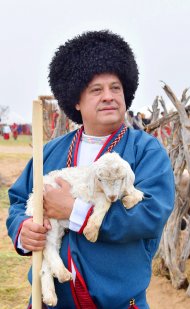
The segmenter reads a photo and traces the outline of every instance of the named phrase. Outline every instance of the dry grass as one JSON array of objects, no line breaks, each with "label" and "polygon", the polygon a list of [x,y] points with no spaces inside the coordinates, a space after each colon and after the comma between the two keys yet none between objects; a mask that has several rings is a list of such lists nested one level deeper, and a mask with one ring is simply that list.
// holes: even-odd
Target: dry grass
[{"label": "dry grass", "polygon": [[[20,257],[15,251],[12,243],[7,234],[6,223],[6,219],[8,215],[9,200],[7,192],[10,185],[14,182],[21,172],[26,164],[31,155],[27,153],[13,153],[15,152],[6,153],[0,150],[0,169],[1,173],[0,184],[0,309],[26,309],[31,291],[31,288],[27,279],[27,275],[31,262],[31,257]],[[3,141],[0,138],[0,146],[8,146],[12,149],[12,143],[14,142],[14,147],[19,146],[22,144],[28,145],[28,137],[23,137],[20,143],[17,141]]]},{"label": "dry grass", "polygon": [[0,134],[0,145],[5,146],[15,146],[13,147],[21,146],[25,146],[30,144],[32,139],[31,136],[23,135],[19,135],[17,139],[18,140],[14,140],[12,136],[11,136],[9,140],[4,140],[2,136]]},{"label": "dry grass", "polygon": [[0,189],[0,197],[1,205],[1,209],[3,208],[7,208],[9,203],[8,196],[8,188],[6,186],[2,186]]},{"label": "dry grass", "polygon": [[22,257],[17,254],[14,249],[10,239],[8,238],[5,223],[7,216],[7,212],[8,212],[7,208],[1,208],[0,223],[1,227],[0,240],[1,245],[0,256],[0,309],[26,309],[31,289],[27,280],[27,274],[30,264],[30,257]]},{"label": "dry grass", "polygon": [[[18,161],[18,153],[0,153],[0,158],[1,162],[6,161],[8,159],[12,160],[15,164],[15,159],[17,159]],[[31,157],[31,155],[27,153],[20,153],[19,156],[19,160],[27,160],[28,161]]]}]

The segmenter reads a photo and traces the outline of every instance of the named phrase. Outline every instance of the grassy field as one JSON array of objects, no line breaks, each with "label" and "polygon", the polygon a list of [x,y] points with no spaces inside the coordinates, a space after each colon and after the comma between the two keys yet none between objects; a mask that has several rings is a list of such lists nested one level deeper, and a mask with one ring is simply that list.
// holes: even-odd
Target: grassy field
[{"label": "grassy field", "polygon": [[11,136],[9,140],[4,140],[2,136],[0,136],[0,145],[5,146],[15,146],[13,147],[21,146],[25,146],[31,144],[32,138],[31,136],[25,135],[19,135],[17,139],[18,140],[14,140],[12,136]]},{"label": "grassy field", "polygon": [[[22,257],[17,254],[13,248],[13,247],[5,233],[3,231],[2,247],[0,253],[0,267],[1,271],[0,280],[0,309],[26,309],[27,307],[28,300],[30,293],[30,287],[27,281],[27,274],[30,263],[30,257]],[[5,211],[3,211],[3,212],[5,216]]]},{"label": "grassy field", "polygon": [[0,203],[1,207],[1,212],[3,208],[4,210],[4,208],[7,209],[9,204],[8,199],[8,188],[6,186],[2,186],[1,188],[0,186],[0,197],[1,205]]},{"label": "grassy field", "polygon": [[[0,153],[0,160],[3,160],[12,159],[13,162],[17,157],[18,160],[18,154],[16,153],[17,154],[13,153]],[[19,155],[19,160],[29,160],[31,157],[31,155],[26,153],[22,153],[20,154]]]},{"label": "grassy field", "polygon": [[5,196],[3,206],[1,203],[1,209],[0,222],[1,226],[0,231],[0,267],[0,309],[26,309],[31,289],[27,280],[27,274],[31,261],[31,257],[22,257],[17,254],[14,249],[10,239],[7,234],[5,223],[7,216],[8,204],[8,200]]},{"label": "grassy field", "polygon": [[[31,156],[29,153],[7,153],[0,151],[0,226],[0,309],[26,309],[31,291],[31,288],[27,280],[27,273],[31,263],[31,257],[22,257],[17,254],[10,239],[7,234],[6,224],[6,220],[8,213],[9,202],[7,193],[10,185],[17,178]],[[15,149],[19,146],[28,146],[31,141],[31,137],[27,136],[21,136],[16,141],[11,138],[10,140],[4,140],[0,136],[0,146],[13,148],[13,145]]]}]

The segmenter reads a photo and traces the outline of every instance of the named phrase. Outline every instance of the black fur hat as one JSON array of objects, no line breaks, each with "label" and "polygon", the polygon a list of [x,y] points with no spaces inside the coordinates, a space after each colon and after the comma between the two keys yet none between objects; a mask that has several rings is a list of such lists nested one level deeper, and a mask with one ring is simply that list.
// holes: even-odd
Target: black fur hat
[{"label": "black fur hat", "polygon": [[81,113],[75,109],[75,105],[79,102],[81,93],[88,85],[96,74],[107,73],[115,74],[120,80],[123,86],[126,105],[127,110],[130,107],[136,90],[138,85],[138,68],[132,51],[129,45],[118,35],[106,30],[101,31],[92,31],[86,32],[68,41],[63,45],[58,48],[50,64],[49,81],[51,89],[60,107],[70,119],[79,124],[82,123]]}]

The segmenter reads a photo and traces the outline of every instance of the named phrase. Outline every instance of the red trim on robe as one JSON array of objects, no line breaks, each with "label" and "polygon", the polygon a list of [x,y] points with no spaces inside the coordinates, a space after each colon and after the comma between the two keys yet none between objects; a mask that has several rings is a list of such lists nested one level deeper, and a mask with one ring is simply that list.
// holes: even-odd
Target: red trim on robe
[{"label": "red trim on robe", "polygon": [[88,220],[91,215],[93,211],[94,206],[92,206],[88,211],[85,219],[83,223],[83,224],[78,232],[80,234],[82,234],[85,227],[86,227]]},{"label": "red trim on robe", "polygon": [[[70,283],[71,291],[75,305],[77,309],[81,309],[80,306],[80,305],[77,298],[74,285],[73,281],[71,279]],[[70,248],[68,245],[68,269],[71,273],[72,272],[71,261],[71,255]]]},{"label": "red trim on robe", "polygon": [[81,127],[80,132],[77,139],[76,144],[75,150],[74,153],[74,166],[77,166],[77,162],[78,152],[79,146],[81,139],[82,133],[84,129],[84,127]]},{"label": "red trim on robe", "polygon": [[[87,287],[83,278],[75,265],[73,259],[72,262],[75,269],[76,273],[75,286],[73,282],[74,281],[70,281],[70,284],[73,298],[77,309],[97,309],[88,291]],[[70,247],[68,247],[68,268],[70,272],[72,272],[71,265],[71,256]],[[77,291],[77,284],[79,285],[78,288],[78,296],[76,291],[76,289]],[[80,299],[84,303],[82,304],[80,303]],[[78,301],[78,299],[77,296],[81,297]],[[78,279],[78,284],[77,282]]]},{"label": "red trim on robe", "polygon": [[117,130],[112,133],[108,139],[107,139],[102,147],[99,152],[94,161],[97,161],[101,155],[101,154],[106,147],[114,136],[116,135],[123,125],[123,123]]}]

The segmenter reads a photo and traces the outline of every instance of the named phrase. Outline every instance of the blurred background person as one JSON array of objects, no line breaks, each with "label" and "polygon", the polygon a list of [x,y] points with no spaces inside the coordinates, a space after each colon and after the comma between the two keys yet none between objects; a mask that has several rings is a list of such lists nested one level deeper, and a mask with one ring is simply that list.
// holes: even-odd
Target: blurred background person
[{"label": "blurred background person", "polygon": [[133,128],[133,121],[134,115],[133,111],[130,110],[126,112],[126,119],[125,119],[127,126]]},{"label": "blurred background person", "polygon": [[15,123],[14,122],[11,128],[12,129],[12,133],[14,140],[16,140],[18,136],[18,125]]},{"label": "blurred background person", "polygon": [[134,117],[133,118],[133,125],[134,129],[140,130],[144,130],[144,126],[142,120],[142,116],[140,112],[137,112],[136,116]]},{"label": "blurred background person", "polygon": [[10,137],[11,130],[9,125],[5,124],[3,128],[3,136],[5,140],[8,140]]}]

